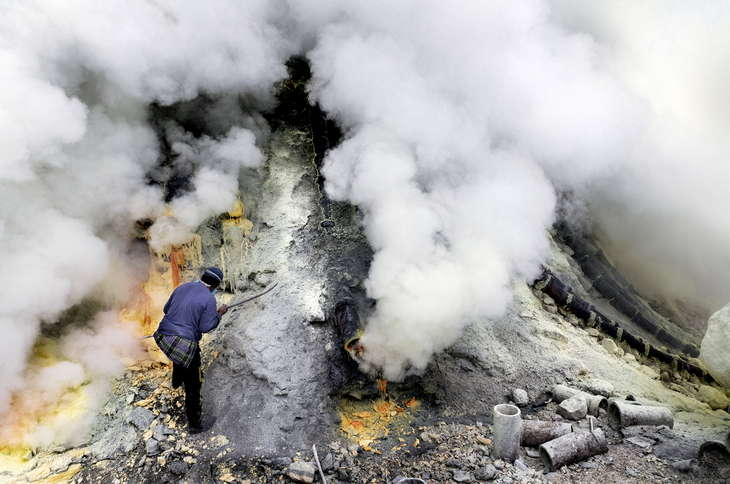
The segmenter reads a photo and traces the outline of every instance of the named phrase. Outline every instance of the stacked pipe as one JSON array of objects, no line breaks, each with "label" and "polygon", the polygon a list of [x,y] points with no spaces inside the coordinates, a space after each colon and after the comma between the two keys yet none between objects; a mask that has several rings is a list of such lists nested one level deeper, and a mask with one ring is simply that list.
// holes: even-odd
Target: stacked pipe
[{"label": "stacked pipe", "polygon": [[705,378],[709,383],[715,380],[703,369],[690,363],[685,358],[661,350],[646,342],[642,339],[631,334],[612,320],[601,313],[593,306],[574,293],[572,289],[557,279],[548,269],[544,269],[543,274],[534,282],[534,287],[548,295],[558,304],[585,321],[588,326],[597,328],[605,334],[617,340],[626,342],[630,346],[650,358],[655,358],[661,362],[669,364],[679,371],[686,370],[691,374]]},{"label": "stacked pipe", "polygon": [[624,279],[598,246],[589,236],[575,233],[566,226],[562,225],[558,227],[560,235],[568,246],[573,250],[573,258],[577,261],[586,277],[592,282],[594,288],[607,299],[610,304],[621,312],[635,324],[660,341],[692,357],[699,357],[699,348],[694,344],[690,343],[692,336],[658,313],[646,303],[633,286]]}]

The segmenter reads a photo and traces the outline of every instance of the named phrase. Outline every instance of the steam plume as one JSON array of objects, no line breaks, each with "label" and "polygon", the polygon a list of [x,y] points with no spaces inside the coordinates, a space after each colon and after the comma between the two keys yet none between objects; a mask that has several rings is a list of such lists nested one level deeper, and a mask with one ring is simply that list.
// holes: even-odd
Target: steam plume
[{"label": "steam plume", "polygon": [[[262,158],[255,142],[256,119],[240,120],[216,138],[170,137],[179,153],[177,164],[188,164],[192,187],[167,208],[161,188],[147,182],[153,179],[160,155],[157,138],[149,122],[149,102],[165,104],[192,99],[202,92],[238,100],[239,95],[257,95],[261,106],[270,98],[271,85],[285,74],[283,62],[291,52],[272,22],[274,11],[270,2],[179,2],[113,1],[100,5],[86,0],[41,2],[6,1],[0,23],[0,226],[0,329],[8,343],[0,356],[0,421],[7,430],[20,415],[10,403],[24,400],[23,391],[47,396],[35,403],[53,403],[63,393],[85,382],[91,388],[103,354],[132,355],[128,337],[106,338],[115,322],[107,316],[99,321],[97,331],[83,337],[87,344],[66,346],[74,351],[58,353],[58,358],[75,359],[82,363],[60,362],[37,373],[27,365],[42,322],[53,324],[64,310],[90,296],[102,280],[117,279],[103,288],[124,291],[140,275],[128,270],[108,272],[109,268],[135,266],[128,245],[132,221],[145,217],[159,219],[171,207],[176,217],[162,220],[153,245],[184,242],[203,219],[230,208],[237,196],[239,169],[256,165]],[[29,445],[48,445],[55,438],[67,440],[74,430],[49,425],[24,437]],[[236,113],[235,101],[217,106],[210,113],[211,124],[222,130]],[[108,365],[104,375],[121,374],[122,365]],[[106,300],[125,299],[107,293]],[[93,411],[93,398],[86,398]]]},{"label": "steam plume", "polygon": [[[465,0],[453,6],[433,0],[351,2],[298,0],[122,1],[5,1],[0,30],[0,324],[8,345],[0,357],[0,422],[7,420],[13,395],[37,383],[52,390],[77,383],[81,376],[64,383],[50,370],[38,381],[26,365],[42,321],[53,323],[64,310],[88,297],[102,281],[120,277],[122,287],[137,275],[108,269],[126,266],[130,223],[145,216],[154,219],[152,246],[184,242],[203,219],[229,208],[246,168],[261,162],[259,146],[265,131],[258,113],[241,111],[241,98],[254,107],[270,106],[272,86],[285,76],[284,61],[293,53],[307,54],[313,68],[312,96],[345,130],[344,142],[327,157],[324,170],[330,196],[358,204],[365,214],[365,230],[376,254],[366,289],[379,302],[364,338],[372,363],[392,379],[424,369],[432,354],[450,345],[470,321],[501,314],[510,298],[509,279],[531,280],[546,254],[545,230],[552,224],[557,191],[573,192],[589,220],[599,225],[620,268],[651,291],[673,295],[690,290],[727,301],[730,290],[730,223],[727,218],[730,144],[724,135],[729,120],[727,7],[716,2],[528,0],[506,1]],[[200,92],[221,101],[205,114],[216,134],[195,136],[172,123],[161,128],[179,156],[161,168],[159,146],[149,119],[149,103],[166,105],[195,98]],[[170,170],[185,175],[191,184],[168,203],[157,182],[165,182]],[[90,372],[78,356],[66,374]],[[92,356],[96,337],[89,343],[73,353]],[[33,442],[49,442],[56,431],[33,437]]]}]

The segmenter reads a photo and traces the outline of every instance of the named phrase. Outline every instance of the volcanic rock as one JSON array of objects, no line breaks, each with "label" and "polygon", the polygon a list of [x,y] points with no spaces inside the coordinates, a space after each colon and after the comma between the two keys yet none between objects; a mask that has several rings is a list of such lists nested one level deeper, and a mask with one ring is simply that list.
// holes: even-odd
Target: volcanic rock
[{"label": "volcanic rock", "polygon": [[185,474],[188,470],[188,464],[182,461],[177,461],[177,460],[170,463],[169,467],[172,473],[177,475],[181,475]]},{"label": "volcanic rock", "polygon": [[588,409],[586,400],[583,395],[576,395],[568,399],[562,401],[558,406],[557,413],[563,417],[570,420],[579,420],[585,417]]},{"label": "volcanic rock", "polygon": [[516,405],[521,407],[526,405],[529,403],[529,399],[528,395],[526,391],[522,389],[513,389],[512,400]]},{"label": "volcanic rock", "polygon": [[315,472],[317,472],[317,468],[315,463],[311,462],[298,461],[293,463],[287,468],[286,472],[287,476],[296,481],[307,483],[313,483]]},{"label": "volcanic rock", "polygon": [[458,482],[467,482],[471,480],[471,474],[468,472],[460,470],[454,470],[453,473],[453,479]]},{"label": "volcanic rock", "polygon": [[333,468],[334,466],[334,459],[332,454],[328,453],[325,457],[326,458],[322,459],[321,464],[323,471],[327,471]]},{"label": "volcanic rock", "polygon": [[[309,122],[307,117],[301,126],[281,127],[272,137],[269,157],[260,170],[260,194],[252,208],[254,227],[250,236],[256,239],[239,268],[240,276],[235,286],[251,290],[231,301],[260,291],[275,281],[280,285],[273,292],[247,306],[245,311],[237,311],[225,316],[221,328],[212,334],[222,349],[207,371],[203,391],[204,412],[218,416],[218,427],[241,453],[276,453],[283,441],[291,448],[306,448],[320,439],[334,438],[339,420],[337,409],[336,388],[345,382],[348,363],[334,326],[327,324],[309,324],[333,307],[345,282],[345,274],[365,281],[372,250],[351,219],[338,219],[340,211],[333,203],[333,213],[338,237],[332,237],[314,221],[321,213],[316,169],[312,162],[312,147],[306,127]],[[216,231],[207,237],[222,237]]]},{"label": "volcanic rock", "polygon": [[154,413],[147,409],[142,407],[136,406],[128,413],[127,417],[127,421],[131,423],[136,426],[139,430],[143,431],[148,430],[155,418]]},{"label": "volcanic rock", "polygon": [[473,476],[482,481],[488,481],[494,479],[497,475],[497,468],[490,464],[489,464],[476,471]]},{"label": "volcanic rock", "polygon": [[714,410],[727,408],[730,400],[724,393],[708,385],[701,385],[696,397],[699,400],[706,403]]},{"label": "volcanic rock", "polygon": [[600,395],[608,398],[612,395],[614,390],[614,386],[610,383],[604,380],[597,379],[593,379],[588,383],[587,387],[590,392],[596,395]]},{"label": "volcanic rock", "polygon": [[160,453],[160,448],[157,440],[153,438],[149,438],[145,443],[147,456],[148,455],[156,455]]}]

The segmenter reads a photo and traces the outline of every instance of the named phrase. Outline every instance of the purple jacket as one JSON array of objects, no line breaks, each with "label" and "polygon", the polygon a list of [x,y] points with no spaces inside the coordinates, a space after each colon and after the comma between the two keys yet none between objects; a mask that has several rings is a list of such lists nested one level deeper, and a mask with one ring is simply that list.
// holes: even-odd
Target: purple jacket
[{"label": "purple jacket", "polygon": [[202,334],[212,331],[219,325],[222,316],[217,312],[216,301],[208,288],[199,282],[189,282],[181,285],[174,290],[163,309],[165,315],[159,325],[158,331],[163,334],[173,336],[178,336],[189,340],[200,341]]}]

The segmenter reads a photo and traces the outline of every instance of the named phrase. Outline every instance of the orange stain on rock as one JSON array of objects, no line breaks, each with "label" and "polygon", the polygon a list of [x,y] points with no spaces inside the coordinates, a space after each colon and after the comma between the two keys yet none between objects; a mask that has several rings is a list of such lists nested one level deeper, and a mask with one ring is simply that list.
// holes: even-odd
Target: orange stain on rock
[{"label": "orange stain on rock", "polygon": [[170,257],[171,271],[172,276],[173,288],[177,288],[180,284],[180,274],[184,271],[185,265],[185,256],[184,249],[180,247],[174,247],[171,251]]}]

